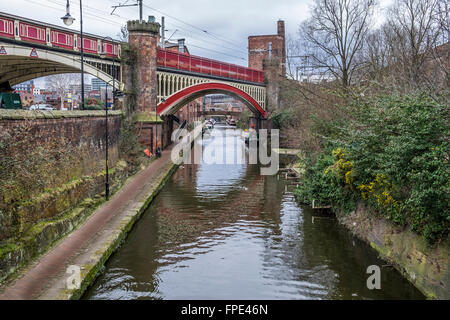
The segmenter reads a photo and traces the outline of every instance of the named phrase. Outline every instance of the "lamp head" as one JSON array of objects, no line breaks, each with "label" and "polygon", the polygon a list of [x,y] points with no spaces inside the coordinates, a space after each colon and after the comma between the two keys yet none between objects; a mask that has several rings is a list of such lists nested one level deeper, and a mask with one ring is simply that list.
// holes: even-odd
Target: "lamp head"
[{"label": "lamp head", "polygon": [[74,20],[75,20],[70,14],[70,4],[69,0],[67,0],[66,9],[66,14],[65,16],[61,18],[63,20],[64,24],[68,26],[72,25]]},{"label": "lamp head", "polygon": [[74,20],[75,20],[68,12],[64,17],[60,18],[63,20],[64,24],[68,26],[72,25]]}]

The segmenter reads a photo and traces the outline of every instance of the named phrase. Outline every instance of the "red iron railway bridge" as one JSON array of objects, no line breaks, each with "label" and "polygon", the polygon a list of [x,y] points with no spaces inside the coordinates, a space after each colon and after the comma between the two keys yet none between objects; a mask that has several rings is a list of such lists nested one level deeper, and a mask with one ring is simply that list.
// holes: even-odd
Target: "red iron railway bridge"
[{"label": "red iron railway bridge", "polygon": [[[226,93],[242,100],[257,116],[266,117],[266,88],[263,71],[193,55],[157,48],[157,112],[161,115],[173,114],[186,103],[200,96],[211,93]],[[81,42],[79,32],[70,29],[0,12],[0,83],[8,83],[12,86],[39,77],[63,73],[79,73],[81,68]],[[96,35],[83,33],[84,71],[106,82],[110,82],[114,73],[117,80],[116,89],[122,89],[124,85],[122,77],[121,54],[121,41],[112,41]],[[113,70],[113,59],[116,70]]]}]

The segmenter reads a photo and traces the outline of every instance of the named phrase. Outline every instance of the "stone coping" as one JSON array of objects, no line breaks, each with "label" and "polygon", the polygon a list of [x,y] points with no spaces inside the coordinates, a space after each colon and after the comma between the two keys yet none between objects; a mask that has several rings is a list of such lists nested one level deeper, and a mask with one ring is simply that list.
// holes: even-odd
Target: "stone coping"
[{"label": "stone coping", "polygon": [[157,123],[161,123],[163,122],[159,115],[157,116],[156,117],[155,112],[138,112],[136,115],[136,120],[139,122]]},{"label": "stone coping", "polygon": [[143,32],[153,34],[158,34],[160,29],[160,24],[156,22],[150,22],[144,21],[140,22],[139,20],[132,20],[127,22],[127,28],[129,32]]},{"label": "stone coping", "polygon": [[[54,119],[73,118],[96,117],[105,117],[105,110],[82,110],[73,111],[51,110],[29,110],[7,109],[0,109],[0,120],[23,120],[46,119]],[[121,110],[113,110],[108,112],[108,116],[121,116],[124,112]]]}]

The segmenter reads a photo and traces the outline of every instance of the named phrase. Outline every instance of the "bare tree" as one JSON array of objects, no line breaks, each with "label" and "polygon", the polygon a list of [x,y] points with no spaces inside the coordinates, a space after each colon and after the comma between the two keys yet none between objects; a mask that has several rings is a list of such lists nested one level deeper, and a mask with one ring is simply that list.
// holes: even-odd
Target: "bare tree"
[{"label": "bare tree", "polygon": [[64,106],[64,102],[66,94],[67,93],[69,92],[69,88],[71,84],[78,83],[79,79],[77,74],[55,74],[57,75],[53,75],[46,77],[46,88],[56,92],[59,96],[61,100],[61,110]]},{"label": "bare tree", "polygon": [[442,0],[437,3],[434,17],[435,17],[436,22],[440,29],[441,33],[441,38],[440,42],[442,43],[446,43],[450,41],[450,0]]},{"label": "bare tree", "polygon": [[349,86],[352,82],[352,78],[360,63],[357,58],[357,55],[363,47],[365,38],[368,33],[373,11],[376,4],[375,0],[316,0],[311,13],[311,17],[300,26],[300,35],[303,41],[303,45],[308,56],[310,56],[313,67],[318,69],[320,68],[340,81],[343,87]]},{"label": "bare tree", "polygon": [[129,34],[128,32],[127,25],[123,25],[121,28],[119,33],[117,33],[117,35],[122,42],[128,42],[128,38]]},{"label": "bare tree", "polygon": [[433,50],[434,67],[439,70],[432,70],[443,76],[437,77],[434,79],[437,80],[439,85],[448,87],[450,83],[450,63],[449,59],[450,43],[450,0],[442,0],[437,2],[436,11],[434,15],[439,34],[438,42],[436,47]]},{"label": "bare tree", "polygon": [[288,78],[293,80],[297,78],[297,70],[300,66],[299,61],[297,58],[301,55],[301,51],[299,42],[295,40],[290,36],[288,35],[287,39],[286,40],[286,74]]},{"label": "bare tree", "polygon": [[364,74],[363,78],[370,80],[381,80],[381,76],[386,69],[389,63],[389,52],[388,47],[386,41],[384,29],[380,28],[369,33],[366,39],[365,47],[362,53],[362,58],[365,63],[365,67],[362,72]]}]

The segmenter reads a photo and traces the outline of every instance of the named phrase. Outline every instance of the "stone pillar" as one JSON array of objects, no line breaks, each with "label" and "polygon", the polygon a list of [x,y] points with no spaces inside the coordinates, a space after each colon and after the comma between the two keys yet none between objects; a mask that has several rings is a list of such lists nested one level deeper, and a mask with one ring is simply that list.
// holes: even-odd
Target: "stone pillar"
[{"label": "stone pillar", "polygon": [[136,113],[139,129],[139,140],[142,145],[151,152],[155,153],[157,147],[162,145],[163,128],[161,120],[156,116],[157,96],[157,48],[160,26],[158,23],[134,20],[127,22],[127,27],[129,34],[129,60],[122,64],[125,86],[125,91],[134,96],[133,106],[127,106],[128,110],[132,109],[132,112]]},{"label": "stone pillar", "polygon": [[266,84],[267,104],[266,111],[272,111],[276,110],[280,108],[280,80],[281,78],[279,72],[279,67],[277,61],[272,60],[272,62],[275,62],[274,65],[270,64],[271,65],[266,65],[264,69],[265,73]]},{"label": "stone pillar", "polygon": [[126,74],[126,80],[134,76],[136,80],[134,85],[132,80],[125,86],[135,86],[136,93],[137,111],[146,113],[155,112],[155,108],[157,103],[157,45],[160,27],[159,23],[149,22],[144,21],[141,23],[137,20],[132,21],[128,21],[127,26],[129,34],[129,48],[136,58],[136,68],[127,72],[137,73],[134,75]]},{"label": "stone pillar", "polygon": [[163,119],[162,126],[163,124],[162,141],[162,147],[163,149],[170,145],[172,143],[171,139],[173,130],[173,120],[170,118],[172,117],[164,116],[163,117],[162,121]]}]

